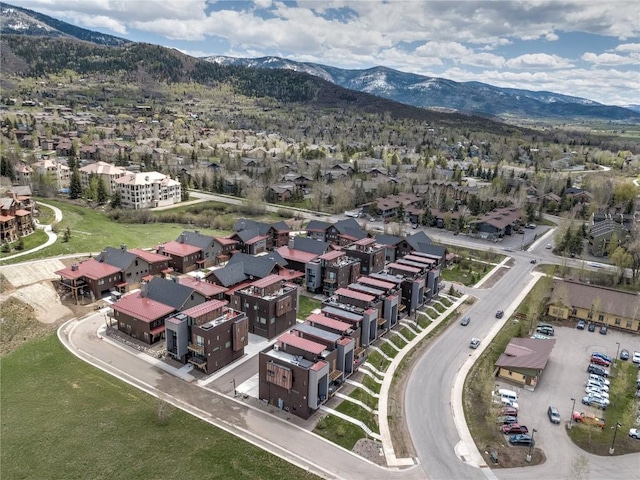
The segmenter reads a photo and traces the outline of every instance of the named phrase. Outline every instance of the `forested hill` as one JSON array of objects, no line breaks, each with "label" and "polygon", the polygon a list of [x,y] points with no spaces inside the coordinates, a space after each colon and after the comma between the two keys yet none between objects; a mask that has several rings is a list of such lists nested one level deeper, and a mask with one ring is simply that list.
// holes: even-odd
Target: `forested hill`
[{"label": "forested hill", "polygon": [[316,108],[356,109],[365,113],[388,114],[395,118],[405,118],[460,127],[466,127],[497,134],[510,134],[519,129],[490,119],[468,115],[438,112],[410,106],[365,93],[349,90],[311,75],[287,70],[271,70],[215,64],[186,55],[174,49],[142,43],[133,43],[115,47],[102,46],[65,38],[48,38],[46,42],[31,36],[3,35],[0,41],[0,68],[6,75],[11,73],[34,77],[60,73],[66,70],[74,71],[82,75],[124,75],[126,81],[135,82],[151,80],[160,82],[179,83],[195,82],[206,85],[228,84],[240,94],[251,97],[269,97],[281,102],[300,102]]}]

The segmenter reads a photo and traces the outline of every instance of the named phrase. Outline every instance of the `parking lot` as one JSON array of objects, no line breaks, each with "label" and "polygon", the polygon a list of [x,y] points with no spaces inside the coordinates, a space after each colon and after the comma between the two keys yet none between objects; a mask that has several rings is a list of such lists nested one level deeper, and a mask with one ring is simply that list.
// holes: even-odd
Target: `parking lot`
[{"label": "parking lot", "polygon": [[[606,419],[606,412],[582,404],[581,400],[585,393],[585,383],[588,375],[586,371],[591,353],[597,351],[614,358],[618,347],[616,342],[620,342],[620,349],[626,348],[631,354],[635,351],[640,351],[640,338],[636,335],[609,329],[608,334],[604,335],[594,332],[566,327],[555,327],[555,335],[556,343],[546,368],[537,387],[533,392],[499,381],[500,387],[515,390],[518,394],[519,413],[518,418],[520,424],[528,427],[530,432],[536,428],[535,439],[537,448],[547,449],[562,449],[570,440],[563,430],[564,426],[570,417],[573,402],[571,398],[575,398],[575,410],[599,414]],[[547,415],[547,409],[550,404],[558,408],[561,418],[560,425],[552,424]],[[616,398],[610,398],[613,403]],[[630,426],[625,426],[627,431]]]}]

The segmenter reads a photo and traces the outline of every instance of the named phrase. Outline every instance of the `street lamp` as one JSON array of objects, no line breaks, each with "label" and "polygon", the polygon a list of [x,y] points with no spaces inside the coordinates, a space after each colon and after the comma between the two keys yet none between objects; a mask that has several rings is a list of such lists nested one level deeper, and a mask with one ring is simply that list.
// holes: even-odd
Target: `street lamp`
[{"label": "street lamp", "polygon": [[527,462],[531,462],[533,445],[534,445],[534,434],[538,431],[535,429],[532,430],[531,441],[529,451],[527,455],[526,460]]},{"label": "street lamp", "polygon": [[616,354],[614,358],[614,366],[617,366],[617,361],[620,347],[620,343],[618,342],[616,342],[617,347]]},{"label": "street lamp", "polygon": [[234,396],[235,398],[237,395],[236,387],[235,378],[233,378],[231,382],[229,382],[233,384]]},{"label": "street lamp", "polygon": [[610,428],[614,429],[614,433],[610,449],[609,450],[609,454],[612,455],[614,454],[614,445],[617,433],[618,428],[622,426],[620,423],[615,423],[617,424],[613,427]]},{"label": "street lamp", "polygon": [[573,402],[571,411],[569,425],[569,429],[573,428],[572,427],[573,417],[573,413],[575,409],[575,398],[571,398],[569,399]]}]

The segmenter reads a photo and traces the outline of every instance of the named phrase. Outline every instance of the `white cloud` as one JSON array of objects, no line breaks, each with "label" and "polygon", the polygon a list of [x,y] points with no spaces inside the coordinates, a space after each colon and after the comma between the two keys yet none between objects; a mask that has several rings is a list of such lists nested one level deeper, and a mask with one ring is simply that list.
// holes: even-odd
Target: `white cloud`
[{"label": "white cloud", "polygon": [[615,51],[624,52],[631,52],[640,53],[640,43],[631,43],[629,44],[623,44],[619,45],[614,49]]},{"label": "white cloud", "polygon": [[639,56],[636,54],[634,59],[632,56],[624,56],[616,54],[610,53],[597,54],[589,52],[583,54],[582,59],[587,62],[599,65],[614,65],[637,64]]},{"label": "white cloud", "polygon": [[566,68],[571,66],[571,62],[568,60],[558,56],[540,53],[535,54],[526,54],[508,60],[504,63],[508,68],[527,69],[549,69]]}]

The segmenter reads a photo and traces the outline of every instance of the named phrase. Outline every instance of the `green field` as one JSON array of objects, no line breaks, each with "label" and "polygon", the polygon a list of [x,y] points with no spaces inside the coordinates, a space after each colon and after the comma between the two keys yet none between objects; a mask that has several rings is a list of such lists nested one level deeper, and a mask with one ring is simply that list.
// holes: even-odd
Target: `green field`
[{"label": "green field", "polygon": [[[193,226],[177,224],[158,223],[136,224],[123,224],[110,220],[106,214],[98,210],[47,199],[46,202],[61,209],[63,213],[63,220],[54,228],[58,234],[58,240],[52,245],[39,251],[6,262],[12,263],[61,255],[80,253],[98,253],[107,246],[118,247],[123,243],[129,248],[152,247],[160,243],[177,239],[180,233],[185,229],[194,230]],[[201,233],[213,235],[225,235],[230,232],[200,228]],[[63,242],[63,234],[67,226],[70,230],[71,235],[68,242]],[[5,257],[15,253],[0,253],[0,261]],[[25,246],[30,239],[28,236],[25,240]],[[39,232],[40,238],[43,232]]]},{"label": "green field", "polygon": [[307,479],[318,478],[229,434],[179,410],[173,410],[168,418],[161,420],[156,399],[80,361],[64,349],[55,335],[51,334],[41,339],[33,340],[1,360],[0,409],[2,420],[2,448],[0,454],[0,479],[158,479],[195,478],[218,479],[274,479],[278,478]]},{"label": "green field", "polygon": [[304,295],[300,295],[299,300],[298,311],[297,315],[299,319],[306,319],[311,313],[314,309],[321,308],[322,304],[320,301]]}]

